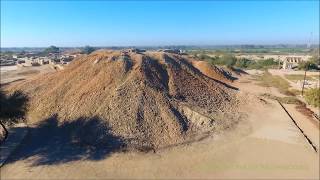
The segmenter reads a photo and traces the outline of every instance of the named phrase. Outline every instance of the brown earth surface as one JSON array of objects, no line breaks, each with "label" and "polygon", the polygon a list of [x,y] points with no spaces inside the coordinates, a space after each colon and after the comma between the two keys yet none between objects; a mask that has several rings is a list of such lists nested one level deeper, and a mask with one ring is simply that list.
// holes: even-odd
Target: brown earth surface
[{"label": "brown earth surface", "polygon": [[228,83],[232,82],[234,78],[231,75],[231,73],[226,71],[220,67],[215,66],[210,64],[206,61],[195,61],[195,60],[191,62],[193,66],[200,70],[203,74],[213,79],[215,79],[223,82]]},{"label": "brown earth surface", "polygon": [[[50,140],[47,135],[50,129],[37,132],[32,129],[22,144],[9,160],[1,169],[1,179],[120,179],[197,179],[313,179],[319,179],[319,152],[315,152],[303,135],[282,108],[276,101],[262,97],[261,94],[267,92],[273,94],[279,93],[276,89],[257,85],[250,75],[244,75],[232,84],[240,89],[238,96],[242,97],[239,106],[241,111],[247,116],[233,128],[226,130],[219,134],[213,133],[201,141],[158,150],[154,153],[132,152],[114,152],[100,158],[94,157],[87,158],[91,151],[80,151],[78,145],[75,149],[66,144],[59,142],[55,136]],[[296,110],[294,106],[284,106],[309,138],[314,142],[319,142],[319,128],[310,122],[307,117]]]},{"label": "brown earth surface", "polygon": [[89,134],[87,140],[96,144],[105,139],[101,136],[107,132],[119,138],[128,148],[156,149],[187,142],[203,136],[209,132],[217,132],[230,127],[238,121],[237,108],[236,88],[225,83],[229,81],[217,67],[201,63],[192,64],[189,60],[184,57],[174,54],[155,52],[149,52],[144,54],[132,53],[125,53],[118,51],[99,51],[90,55],[81,57],[75,60],[64,70],[35,77],[30,80],[6,87],[7,91],[21,90],[30,97],[27,119],[30,124],[36,124],[41,123],[45,120],[56,119],[61,125],[79,120],[84,121],[88,119],[101,120],[104,125],[90,126],[85,126],[85,131],[91,132],[95,130],[90,128],[98,128],[102,132]]}]

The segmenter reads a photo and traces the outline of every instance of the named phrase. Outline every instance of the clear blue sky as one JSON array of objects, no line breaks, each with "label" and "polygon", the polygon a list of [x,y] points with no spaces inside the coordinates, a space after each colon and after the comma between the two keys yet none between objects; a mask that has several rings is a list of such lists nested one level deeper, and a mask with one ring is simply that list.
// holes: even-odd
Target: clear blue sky
[{"label": "clear blue sky", "polygon": [[44,2],[34,1],[1,1],[1,47],[40,47],[52,45],[63,46],[79,46],[90,45],[94,46],[143,45],[210,45],[233,44],[274,44],[279,43],[298,44],[306,44],[309,40],[313,31],[313,43],[318,43],[319,37],[319,1],[267,1],[263,2],[255,1],[203,1],[199,2],[193,1],[137,1],[91,1],[48,1]]}]

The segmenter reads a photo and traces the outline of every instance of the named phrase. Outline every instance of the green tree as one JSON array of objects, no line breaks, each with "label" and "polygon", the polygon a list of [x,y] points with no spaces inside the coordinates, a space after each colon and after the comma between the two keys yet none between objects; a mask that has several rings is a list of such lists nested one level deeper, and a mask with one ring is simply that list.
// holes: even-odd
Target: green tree
[{"label": "green tree", "polygon": [[84,54],[89,54],[93,52],[94,50],[95,52],[95,48],[94,47],[86,46],[82,49],[81,53],[82,52]]},{"label": "green tree", "polygon": [[320,65],[320,59],[319,55],[313,55],[309,60],[310,62],[316,65]]},{"label": "green tree", "polygon": [[317,64],[313,63],[315,62],[309,61],[305,61],[307,62],[302,62],[298,64],[298,69],[302,70],[306,70],[317,69]]},{"label": "green tree", "polygon": [[44,53],[48,53],[46,54],[51,53],[59,53],[60,49],[57,47],[55,46],[51,46],[47,48],[44,50]]},{"label": "green tree", "polygon": [[251,66],[251,65],[256,63],[255,61],[244,58],[240,58],[242,59],[238,59],[235,64],[236,67],[243,68],[247,68]]},{"label": "green tree", "polygon": [[233,67],[235,64],[237,60],[235,57],[229,54],[224,54],[226,55],[222,55],[219,59],[219,61],[224,62],[225,65],[229,68]]},{"label": "green tree", "polygon": [[1,89],[0,92],[0,126],[3,128],[4,132],[4,140],[7,138],[8,132],[5,126],[7,124],[12,124],[17,122],[21,119],[24,118],[26,111],[28,98],[25,94],[20,91],[16,91],[10,95],[8,97]]}]

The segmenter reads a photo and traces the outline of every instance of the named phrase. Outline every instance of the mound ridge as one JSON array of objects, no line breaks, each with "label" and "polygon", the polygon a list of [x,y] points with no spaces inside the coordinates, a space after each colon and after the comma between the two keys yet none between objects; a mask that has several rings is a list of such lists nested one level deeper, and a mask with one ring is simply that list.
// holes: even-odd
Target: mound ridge
[{"label": "mound ridge", "polygon": [[236,78],[232,77],[231,73],[227,71],[222,68],[217,67],[208,63],[209,62],[203,61],[199,61],[195,60],[191,62],[193,66],[200,70],[203,74],[209,77],[223,82],[228,83],[232,82],[232,81]]},{"label": "mound ridge", "polygon": [[68,121],[82,117],[98,117],[109,124],[112,133],[123,138],[125,142],[133,147],[149,147],[154,149],[182,143],[189,140],[196,134],[226,128],[232,124],[232,118],[223,118],[227,114],[235,113],[237,101],[235,97],[236,91],[230,86],[222,82],[208,77],[190,63],[188,59],[179,55],[160,52],[147,52],[143,54],[133,53],[126,53],[119,51],[98,51],[89,55],[79,57],[63,70],[54,73],[38,76],[31,80],[11,86],[8,90],[23,90],[30,98],[28,113],[28,122],[36,123],[55,114],[61,122]]}]

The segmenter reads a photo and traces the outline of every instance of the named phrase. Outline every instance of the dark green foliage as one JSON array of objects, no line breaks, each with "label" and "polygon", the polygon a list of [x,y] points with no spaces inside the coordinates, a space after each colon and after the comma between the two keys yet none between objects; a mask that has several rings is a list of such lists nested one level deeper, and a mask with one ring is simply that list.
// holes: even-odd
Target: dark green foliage
[{"label": "dark green foliage", "polygon": [[59,53],[59,48],[55,46],[51,46],[47,48],[44,50],[44,53],[48,54],[51,53]]},{"label": "dark green foliage", "polygon": [[95,52],[95,48],[89,46],[85,46],[82,50],[82,53],[85,54],[89,54],[93,52],[94,50]]},{"label": "dark green foliage", "polygon": [[251,69],[264,69],[273,68],[277,68],[279,64],[279,62],[274,60],[275,59],[265,59],[267,60],[263,60],[253,61],[252,65],[251,63],[250,66],[244,68]]},{"label": "dark green foliage", "polygon": [[206,60],[212,64],[217,65],[224,65],[228,67],[233,67],[235,64],[237,60],[236,59],[234,56],[228,54],[224,54],[224,55],[214,57],[210,57],[205,55],[199,56],[202,57],[206,57],[201,60]]},{"label": "dark green foliage", "polygon": [[217,60],[221,63],[225,63],[226,66],[230,68],[234,66],[235,65],[237,60],[234,56],[227,54],[225,55],[223,55]]},{"label": "dark green foliage", "polygon": [[244,58],[242,59],[238,59],[236,63],[235,64],[236,67],[243,68],[247,68],[254,65],[255,63],[255,61],[249,60]]},{"label": "dark green foliage", "polygon": [[260,60],[256,61],[243,58],[242,59],[238,59],[235,57],[229,54],[222,54],[221,56],[211,57],[204,54],[202,54],[198,56],[201,60],[205,60],[215,65],[221,65],[229,67],[227,68],[236,67],[244,69],[261,69],[274,68],[278,67],[279,63],[280,62],[273,60],[275,59]]},{"label": "dark green foliage", "polygon": [[307,62],[303,62],[299,63],[298,68],[300,70],[310,70],[314,69],[317,70],[318,68],[316,63],[312,61],[305,61]]},{"label": "dark green foliage", "polygon": [[28,99],[28,97],[21,92],[20,91],[16,91],[12,94],[8,96],[6,96],[1,90],[0,92],[0,121],[3,123],[14,123],[19,119],[24,117],[25,115],[26,110],[26,106]]}]

